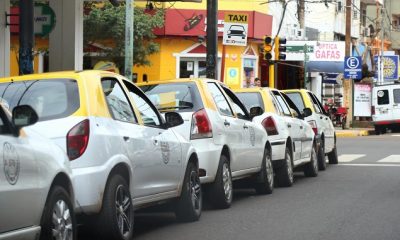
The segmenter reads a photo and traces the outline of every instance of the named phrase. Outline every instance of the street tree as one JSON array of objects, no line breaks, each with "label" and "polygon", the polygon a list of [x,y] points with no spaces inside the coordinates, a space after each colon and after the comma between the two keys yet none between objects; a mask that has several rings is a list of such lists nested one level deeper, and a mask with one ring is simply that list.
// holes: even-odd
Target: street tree
[{"label": "street tree", "polygon": [[[123,3],[118,6],[114,6],[109,2],[100,4],[92,3],[85,3],[84,32],[84,43],[86,48],[98,44],[103,46],[101,54],[115,63],[121,70],[124,64],[125,42],[124,44],[125,35],[125,6]],[[147,65],[152,65],[147,56],[159,52],[159,44],[154,41],[156,37],[153,30],[164,26],[164,11],[160,9],[149,12],[142,8],[134,7],[134,38],[133,61],[134,65],[140,66]]]}]

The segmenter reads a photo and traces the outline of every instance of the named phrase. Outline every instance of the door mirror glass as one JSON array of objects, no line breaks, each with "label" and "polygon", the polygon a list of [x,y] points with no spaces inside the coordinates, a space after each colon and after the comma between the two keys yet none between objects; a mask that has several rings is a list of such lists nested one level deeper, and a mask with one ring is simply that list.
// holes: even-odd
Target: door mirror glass
[{"label": "door mirror glass", "polygon": [[168,112],[166,113],[165,114],[166,126],[169,128],[173,127],[178,126],[184,123],[184,121],[182,117],[179,113],[175,112]]},{"label": "door mirror glass", "polygon": [[306,117],[307,117],[312,115],[312,112],[310,108],[304,108],[303,112],[303,116]]},{"label": "door mirror glass", "polygon": [[17,131],[26,126],[32,125],[38,121],[38,116],[34,109],[31,106],[27,105],[21,105],[14,108],[12,114],[12,122]]},{"label": "door mirror glass", "polygon": [[252,119],[257,116],[262,115],[263,111],[263,109],[261,107],[257,106],[255,107],[251,107],[250,110],[250,114],[249,112],[251,119]]}]

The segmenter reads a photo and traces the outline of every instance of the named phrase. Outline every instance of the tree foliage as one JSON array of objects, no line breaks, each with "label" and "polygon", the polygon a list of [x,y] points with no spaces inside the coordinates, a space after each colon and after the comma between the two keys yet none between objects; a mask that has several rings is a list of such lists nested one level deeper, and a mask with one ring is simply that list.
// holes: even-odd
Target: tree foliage
[{"label": "tree foliage", "polygon": [[[111,4],[107,2],[101,7],[97,4],[86,5],[85,8],[90,8],[89,12],[84,19],[84,43],[87,47],[87,44],[99,43],[106,46],[106,47],[102,53],[117,64],[117,66],[122,67],[124,62],[125,46],[125,5],[123,4],[117,7],[112,6]],[[146,13],[144,9],[134,7],[134,40],[133,61],[134,65],[151,65],[150,61],[148,60],[148,56],[159,51],[159,45],[154,40],[156,37],[153,32],[153,28],[158,28],[164,25],[164,10],[158,10],[151,13]]]}]

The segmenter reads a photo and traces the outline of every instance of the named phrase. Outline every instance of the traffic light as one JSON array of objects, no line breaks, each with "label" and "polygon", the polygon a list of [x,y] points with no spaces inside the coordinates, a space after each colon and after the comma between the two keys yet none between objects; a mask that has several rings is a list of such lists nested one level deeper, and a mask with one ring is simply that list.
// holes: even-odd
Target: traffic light
[{"label": "traffic light", "polygon": [[264,60],[272,60],[273,41],[273,38],[270,36],[264,36]]},{"label": "traffic light", "polygon": [[286,45],[285,47],[286,41],[286,39],[285,38],[281,38],[277,36],[274,40],[274,44],[275,60],[285,60],[286,58],[286,53],[285,55],[286,49]]}]

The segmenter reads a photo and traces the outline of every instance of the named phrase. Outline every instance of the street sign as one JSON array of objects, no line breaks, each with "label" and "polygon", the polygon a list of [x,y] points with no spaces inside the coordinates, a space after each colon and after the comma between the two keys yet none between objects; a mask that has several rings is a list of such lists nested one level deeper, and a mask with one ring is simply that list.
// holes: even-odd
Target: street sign
[{"label": "street sign", "polygon": [[231,13],[227,12],[226,14],[225,12],[224,24],[223,43],[224,45],[243,46],[247,46],[248,23],[248,14],[235,13]]},{"label": "street sign", "polygon": [[35,35],[44,36],[48,35],[53,29],[55,25],[56,20],[55,19],[55,14],[51,7],[49,5],[41,3],[35,3],[34,10],[34,31]]},{"label": "street sign", "polygon": [[362,77],[362,58],[360,57],[345,57],[344,66],[344,78],[347,79],[361,79]]},{"label": "street sign", "polygon": [[[384,56],[382,57],[384,66],[383,75],[384,81],[393,81],[398,80],[399,76],[398,63],[399,65],[399,55],[392,55],[388,56]],[[375,65],[378,61],[378,57],[380,56],[374,56],[374,59]],[[379,70],[375,72],[377,73],[375,77],[377,77],[378,72]]]},{"label": "street sign", "polygon": [[[304,45],[302,46],[292,46],[294,45],[290,46],[286,45],[286,52],[289,53],[304,53]],[[307,53],[313,53],[314,51],[314,46],[307,46]]]}]

